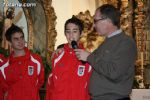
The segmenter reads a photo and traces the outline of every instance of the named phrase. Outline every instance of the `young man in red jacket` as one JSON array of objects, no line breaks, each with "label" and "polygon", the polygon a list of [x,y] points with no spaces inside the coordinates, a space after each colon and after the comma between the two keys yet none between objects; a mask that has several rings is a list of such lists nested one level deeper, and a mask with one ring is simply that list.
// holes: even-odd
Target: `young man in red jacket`
[{"label": "young man in red jacket", "polygon": [[8,59],[5,64],[2,65],[3,70],[1,70],[3,74],[2,74],[5,80],[5,84],[8,86],[6,90],[7,90],[6,94],[6,100],[40,100],[39,95],[39,90],[42,85],[43,85],[44,81],[44,69],[41,58],[37,55],[30,52],[25,46],[24,34],[21,28],[17,27],[19,26],[12,25],[7,31],[5,35],[10,44],[13,49],[13,51]]},{"label": "young man in red jacket", "polygon": [[56,55],[54,53],[52,60],[52,72],[49,76],[46,91],[46,100],[90,100],[89,94],[88,93],[88,89],[89,79],[91,71],[91,66],[87,63],[85,63],[77,59],[77,58],[71,44],[72,41],[76,41],[78,46],[78,48],[82,48],[83,50],[83,46],[82,45],[78,43],[78,41],[81,35],[83,29],[83,25],[81,21],[75,17],[73,17],[65,22],[65,35],[67,39],[68,43],[66,44],[64,44],[63,50],[60,54]]}]

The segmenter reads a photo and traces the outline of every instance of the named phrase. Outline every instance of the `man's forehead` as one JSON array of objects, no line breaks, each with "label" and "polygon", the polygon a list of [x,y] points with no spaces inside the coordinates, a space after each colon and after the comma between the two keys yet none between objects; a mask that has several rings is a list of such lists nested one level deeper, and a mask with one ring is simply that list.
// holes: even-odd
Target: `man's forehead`
[{"label": "man's forehead", "polygon": [[79,30],[79,27],[76,25],[72,27],[66,27],[66,30]]},{"label": "man's forehead", "polygon": [[15,32],[12,36],[13,37],[17,37],[20,36],[18,37],[23,36],[23,33],[19,32]]},{"label": "man's forehead", "polygon": [[13,35],[19,34],[22,35],[24,34],[21,32],[14,32]]},{"label": "man's forehead", "polygon": [[[72,28],[74,30],[79,30],[79,28]],[[71,28],[67,28],[65,29],[67,30],[71,30]]]}]

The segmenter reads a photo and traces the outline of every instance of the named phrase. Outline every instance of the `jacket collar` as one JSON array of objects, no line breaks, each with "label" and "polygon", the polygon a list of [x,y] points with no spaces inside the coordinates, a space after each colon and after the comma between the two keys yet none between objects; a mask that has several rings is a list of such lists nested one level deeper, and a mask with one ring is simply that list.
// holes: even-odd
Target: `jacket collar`
[{"label": "jacket collar", "polygon": [[28,48],[25,47],[24,49],[25,51],[25,55],[24,56],[14,57],[13,56],[14,52],[12,52],[9,58],[10,62],[11,64],[11,62],[22,61],[29,59],[30,59],[30,50],[29,52]]}]

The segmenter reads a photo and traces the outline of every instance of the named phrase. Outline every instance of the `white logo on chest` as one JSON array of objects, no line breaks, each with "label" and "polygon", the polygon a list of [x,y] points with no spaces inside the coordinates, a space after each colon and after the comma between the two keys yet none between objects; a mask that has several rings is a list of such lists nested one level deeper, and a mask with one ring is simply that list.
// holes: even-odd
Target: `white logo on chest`
[{"label": "white logo on chest", "polygon": [[86,66],[80,65],[78,67],[78,73],[77,71],[78,76],[83,76],[84,75],[85,67]]},{"label": "white logo on chest", "polygon": [[34,71],[34,66],[28,66],[28,75],[31,75],[29,76],[33,75]]}]

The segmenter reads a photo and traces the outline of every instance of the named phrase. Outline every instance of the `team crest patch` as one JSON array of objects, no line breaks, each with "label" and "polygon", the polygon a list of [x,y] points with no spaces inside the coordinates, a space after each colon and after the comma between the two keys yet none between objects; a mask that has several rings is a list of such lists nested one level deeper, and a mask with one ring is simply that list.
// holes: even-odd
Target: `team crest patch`
[{"label": "team crest patch", "polygon": [[85,67],[86,66],[80,65],[78,67],[78,73],[77,71],[78,76],[83,76],[84,75]]},{"label": "team crest patch", "polygon": [[28,66],[28,75],[31,75],[29,76],[33,75],[34,71],[34,67],[32,66]]}]

